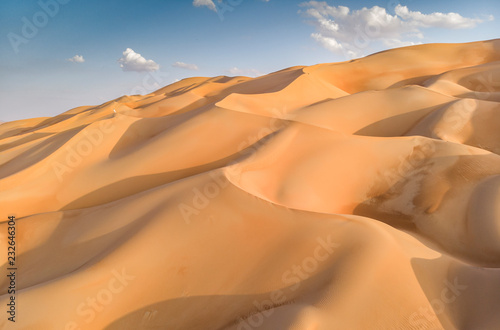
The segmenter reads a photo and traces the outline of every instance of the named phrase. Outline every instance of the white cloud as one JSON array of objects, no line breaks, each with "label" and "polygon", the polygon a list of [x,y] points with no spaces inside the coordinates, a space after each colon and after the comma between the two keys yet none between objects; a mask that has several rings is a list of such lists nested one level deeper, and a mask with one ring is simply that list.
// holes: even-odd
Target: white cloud
[{"label": "white cloud", "polygon": [[382,41],[385,46],[392,48],[402,47],[415,45],[420,43],[415,42],[411,41],[405,41],[397,39],[392,39],[386,38],[388,39],[383,39]]},{"label": "white cloud", "polygon": [[395,9],[395,13],[404,20],[416,26],[427,27],[433,27],[449,29],[454,29],[473,28],[479,23],[483,22],[483,20],[479,19],[466,18],[457,13],[450,12],[445,14],[443,13],[437,12],[429,14],[423,14],[418,11],[411,11],[405,6],[398,4]]},{"label": "white cloud", "polygon": [[[298,12],[311,19],[311,22],[317,31],[310,36],[323,47],[335,53],[342,54],[349,58],[362,56],[371,51],[370,47],[378,44],[388,47],[398,47],[422,43],[418,40],[425,38],[421,29],[430,28],[461,29],[474,27],[484,21],[476,18],[467,18],[455,13],[441,13],[437,12],[429,14],[409,10],[406,6],[399,5],[395,6],[395,15],[388,14],[386,9],[378,6],[356,10],[352,10],[344,6],[330,6],[326,2],[310,1],[299,5],[305,9]],[[492,20],[493,16],[488,18]]]},{"label": "white cloud", "polygon": [[131,48],[127,48],[123,53],[123,55],[118,61],[123,71],[149,72],[155,71],[159,70],[159,65],[152,60],[147,60],[140,54],[134,52]]},{"label": "white cloud", "polygon": [[189,70],[199,70],[198,66],[196,64],[192,64],[181,62],[176,62],[171,66],[181,68]]},{"label": "white cloud", "polygon": [[319,43],[325,48],[333,52],[336,52],[341,50],[342,49],[342,45],[333,38],[329,37],[326,37],[319,33],[314,33],[310,36],[314,39]]},{"label": "white cloud", "polygon": [[250,76],[255,77],[264,75],[265,74],[256,69],[241,69],[237,67],[233,67],[228,70],[229,73],[234,76]]},{"label": "white cloud", "polygon": [[[219,8],[222,12],[226,10],[232,11],[232,8],[238,5],[243,1],[241,0],[238,1],[234,0],[225,1],[221,0],[217,0],[219,4]],[[211,10],[215,12],[218,12],[216,4],[213,0],[193,0],[193,5],[196,7],[206,6],[207,7]],[[271,0],[261,0],[264,2],[268,2]]]},{"label": "white cloud", "polygon": [[216,6],[212,0],[194,0],[193,3],[193,4],[195,7],[206,6],[211,10],[217,12]]},{"label": "white cloud", "polygon": [[86,61],[85,60],[82,55],[76,55],[71,58],[67,59],[67,61],[78,63],[82,63]]}]

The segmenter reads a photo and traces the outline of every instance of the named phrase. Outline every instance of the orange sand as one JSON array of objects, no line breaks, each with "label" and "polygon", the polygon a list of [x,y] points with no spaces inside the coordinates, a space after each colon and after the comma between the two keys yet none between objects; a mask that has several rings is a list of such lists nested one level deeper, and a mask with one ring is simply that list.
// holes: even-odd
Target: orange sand
[{"label": "orange sand", "polygon": [[[390,50],[348,62],[290,68],[258,78],[236,77],[188,78],[145,96],[125,96],[98,106],[77,108],[55,117],[24,120],[0,124],[0,235],[2,264],[0,329],[292,329],[296,330],[373,329],[500,329],[500,40],[463,44],[430,44]],[[8,214],[17,216],[17,313],[15,327],[7,319],[7,218]]]}]

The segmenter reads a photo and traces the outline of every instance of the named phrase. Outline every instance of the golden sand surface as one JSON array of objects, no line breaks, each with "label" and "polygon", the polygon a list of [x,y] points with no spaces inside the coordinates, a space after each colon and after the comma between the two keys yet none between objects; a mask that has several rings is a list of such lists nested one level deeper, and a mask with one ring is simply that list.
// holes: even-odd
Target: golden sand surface
[{"label": "golden sand surface", "polygon": [[37,118],[0,124],[0,235],[2,263],[0,329],[10,329],[5,306],[9,302],[7,268],[8,214],[16,217],[17,312],[15,329],[226,329],[230,330],[437,329],[500,329],[500,39],[466,44],[428,44],[390,50],[347,62],[294,67],[256,78],[240,77],[188,78],[147,95],[125,96],[98,106],[79,107],[52,118]]}]

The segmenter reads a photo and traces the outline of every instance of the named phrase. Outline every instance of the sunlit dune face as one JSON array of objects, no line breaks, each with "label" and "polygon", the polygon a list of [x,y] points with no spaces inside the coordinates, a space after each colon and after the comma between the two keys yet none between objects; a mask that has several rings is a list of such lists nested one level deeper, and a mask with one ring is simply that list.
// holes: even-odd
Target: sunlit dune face
[{"label": "sunlit dune face", "polygon": [[[125,96],[98,106],[76,108],[56,117],[25,120],[0,124],[0,206],[16,217],[17,292],[20,314],[16,325],[21,329],[339,329],[498,329],[500,301],[500,137],[499,40],[472,43],[425,45],[391,50],[348,62],[293,67],[254,79],[246,77],[189,78],[146,95]],[[10,279],[2,275],[0,301],[7,307]],[[7,242],[8,217],[0,220],[0,241]]]}]

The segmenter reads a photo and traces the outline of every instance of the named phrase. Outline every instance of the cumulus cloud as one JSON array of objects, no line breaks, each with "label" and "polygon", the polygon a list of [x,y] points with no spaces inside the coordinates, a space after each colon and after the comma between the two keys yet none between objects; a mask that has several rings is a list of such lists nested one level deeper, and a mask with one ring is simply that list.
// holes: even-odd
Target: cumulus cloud
[{"label": "cumulus cloud", "polygon": [[171,66],[181,68],[189,70],[199,70],[198,66],[196,64],[192,64],[181,62],[176,62]]},{"label": "cumulus cloud", "polygon": [[407,6],[403,6],[398,4],[395,9],[395,13],[403,20],[416,26],[427,27],[433,27],[449,29],[456,29],[473,28],[484,20],[478,19],[466,18],[457,13],[450,12],[445,14],[443,13],[437,12],[429,14],[423,14],[418,11],[410,11]]},{"label": "cumulus cloud", "polygon": [[67,59],[67,61],[78,63],[82,63],[86,61],[85,60],[82,55],[76,55],[71,58]]},{"label": "cumulus cloud", "polygon": [[146,60],[142,55],[137,53],[130,48],[128,48],[123,52],[123,56],[118,60],[118,62],[123,71],[147,72],[151,72],[159,70],[159,65],[152,60]]},{"label": "cumulus cloud", "polygon": [[[424,14],[418,11],[411,11],[407,6],[397,5],[395,9],[395,14],[391,15],[386,9],[378,6],[356,10],[343,6],[330,6],[326,2],[310,1],[299,4],[304,10],[299,10],[315,27],[317,31],[310,35],[315,40],[323,47],[335,53],[343,54],[348,58],[358,57],[366,54],[372,43],[379,43],[388,47],[398,47],[419,44],[424,37],[422,29],[429,28],[460,29],[473,28],[485,20],[464,17],[457,13],[442,13],[436,12],[429,14]],[[488,19],[493,20],[492,15]]]},{"label": "cumulus cloud", "polygon": [[[220,8],[222,12],[227,10],[232,11],[232,8],[240,4],[243,0],[229,0],[231,1],[216,0],[214,0],[218,2],[218,6],[215,4],[217,3],[212,0],[193,0],[193,5],[196,7],[206,6],[207,7],[211,10],[217,13]],[[264,2],[268,2],[271,0],[261,0]]]},{"label": "cumulus cloud", "polygon": [[212,0],[194,0],[193,3],[194,6],[196,7],[205,6],[212,10],[216,12],[217,10],[215,4]]},{"label": "cumulus cloud", "polygon": [[314,33],[310,36],[314,39],[319,43],[325,48],[333,52],[337,52],[341,50],[342,49],[342,45],[333,38],[324,36],[320,33]]},{"label": "cumulus cloud", "polygon": [[264,75],[265,74],[256,69],[241,69],[237,67],[233,67],[228,70],[229,73],[234,76],[248,76],[255,77]]}]

